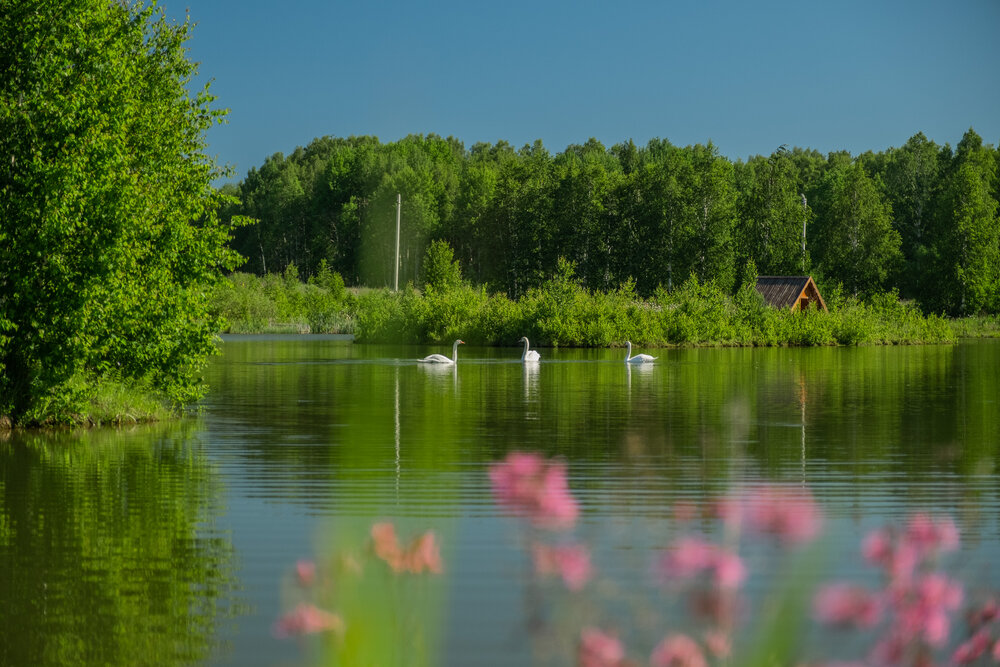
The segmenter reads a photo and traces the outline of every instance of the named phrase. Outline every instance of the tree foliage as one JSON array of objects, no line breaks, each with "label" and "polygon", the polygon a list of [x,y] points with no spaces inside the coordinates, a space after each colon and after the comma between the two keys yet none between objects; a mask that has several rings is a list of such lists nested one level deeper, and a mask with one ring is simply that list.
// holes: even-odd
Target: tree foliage
[{"label": "tree foliage", "polygon": [[819,221],[816,246],[816,258],[824,273],[837,276],[854,295],[871,295],[884,290],[901,257],[900,249],[901,239],[891,223],[891,208],[880,194],[877,186],[859,164],[848,162],[831,169],[824,178],[819,189],[821,196],[817,204]]},{"label": "tree foliage", "polygon": [[0,410],[21,421],[74,411],[87,396],[94,377],[146,383],[180,402],[199,396],[199,368],[212,349],[217,323],[206,315],[205,289],[222,270],[235,268],[237,256],[225,247],[230,234],[215,214],[223,199],[210,184],[220,173],[205,153],[204,131],[222,117],[206,87],[193,94],[188,91],[196,66],[187,59],[184,46],[193,24],[172,24],[156,6],[100,0],[0,0],[0,185],[0,335],[10,334],[0,351]]},{"label": "tree foliage", "polygon": [[[778,147],[772,154],[731,162],[710,143],[680,147],[660,138],[641,146],[630,141],[607,148],[593,138],[553,155],[538,141],[518,149],[503,141],[466,148],[455,139],[426,134],[384,144],[374,137],[322,138],[284,158],[280,153],[249,174],[239,187],[242,206],[232,209],[260,219],[258,226],[240,230],[236,246],[256,273],[278,272],[292,260],[309,276],[323,258],[350,283],[378,286],[391,285],[396,193],[403,196],[401,282],[419,283],[427,245],[435,238],[449,243],[466,279],[516,299],[547,283],[562,257],[572,262],[582,288],[609,291],[629,282],[640,296],[679,289],[692,274],[732,292],[746,281],[741,271],[751,261],[765,275],[815,274],[828,286],[842,285],[849,294],[866,295],[893,288],[930,311],[956,313],[1000,309],[987,295],[1000,293],[1000,278],[990,270],[992,253],[1000,251],[989,227],[1000,185],[996,175],[997,152],[971,132],[954,151],[917,133],[903,147],[854,156],[842,150],[825,155],[811,149]],[[300,194],[284,185],[294,173],[302,185]],[[267,198],[293,202],[265,208]],[[304,210],[309,221],[303,227],[296,212]]]},{"label": "tree foliage", "polygon": [[424,284],[432,288],[445,290],[452,289],[460,285],[462,281],[460,266],[458,262],[454,260],[454,253],[448,243],[440,240],[431,242],[427,249],[423,266],[424,274]]}]

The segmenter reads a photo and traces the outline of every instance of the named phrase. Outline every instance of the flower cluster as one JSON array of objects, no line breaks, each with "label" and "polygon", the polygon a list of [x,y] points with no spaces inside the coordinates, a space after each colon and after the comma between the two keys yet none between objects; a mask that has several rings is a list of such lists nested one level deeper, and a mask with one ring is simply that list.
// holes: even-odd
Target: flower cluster
[{"label": "flower cluster", "polygon": [[658,572],[663,580],[690,580],[705,574],[709,574],[713,584],[723,589],[736,589],[742,584],[746,576],[746,570],[741,559],[735,553],[696,537],[686,537],[679,540],[666,551],[658,565]]},{"label": "flower cluster", "polygon": [[489,472],[495,496],[499,503],[519,515],[527,517],[533,524],[548,528],[564,528],[572,526],[578,516],[579,508],[568,488],[565,463],[550,461],[535,453],[513,452],[502,462],[492,465]]},{"label": "flower cluster", "polygon": [[297,635],[313,634],[325,632],[342,632],[345,624],[339,615],[326,611],[308,603],[301,603],[290,612],[281,617],[274,626],[273,632],[276,637],[281,638]]},{"label": "flower cluster", "polygon": [[562,579],[568,590],[575,591],[581,591],[594,574],[589,551],[586,547],[576,544],[568,544],[553,546],[542,543],[535,543],[532,548],[534,567],[536,574],[543,576],[557,575]]},{"label": "flower cluster", "polygon": [[731,528],[738,529],[744,526],[755,533],[772,535],[788,544],[801,544],[814,539],[819,533],[821,526],[821,517],[817,504],[808,490],[789,486],[757,486],[735,493],[719,503],[718,513]]},{"label": "flower cluster", "polygon": [[[444,570],[436,535],[431,531],[427,531],[413,539],[406,548],[401,545],[394,524],[386,522],[372,524],[370,531],[371,546],[370,555],[385,563],[393,574],[420,574],[424,573],[441,574]],[[300,601],[292,610],[279,618],[273,628],[273,633],[277,638],[325,633],[343,634],[346,626],[342,616],[320,608],[311,601]],[[299,560],[294,571],[297,587],[296,597],[310,599],[328,597],[331,570],[340,575],[360,576],[364,569],[362,562],[353,555],[345,553],[336,560],[335,565],[324,572],[312,560]]]},{"label": "flower cluster", "polygon": [[[579,514],[578,504],[568,488],[565,465],[561,462],[547,459],[536,453],[512,452],[503,461],[493,464],[489,471],[493,492],[498,504],[527,519],[532,527],[550,530],[564,530],[572,527]],[[541,577],[559,576],[568,590],[577,592],[583,589],[593,575],[589,549],[575,542],[550,545],[536,538],[532,541],[531,552],[535,573]]]},{"label": "flower cluster", "polygon": [[371,529],[371,534],[375,555],[387,564],[395,574],[406,572],[416,574],[427,572],[438,574],[442,573],[443,568],[439,550],[435,535],[432,531],[428,531],[419,536],[405,549],[401,547],[393,523],[383,522],[374,524]]},{"label": "flower cluster", "polygon": [[[951,615],[960,608],[963,600],[963,586],[942,573],[932,570],[938,558],[944,552],[957,550],[959,543],[958,531],[950,518],[935,518],[925,514],[919,514],[910,518],[901,532],[887,528],[870,532],[863,541],[862,552],[865,560],[881,569],[884,579],[883,590],[871,591],[844,583],[835,583],[822,588],[813,599],[814,617],[823,623],[862,628],[876,627],[885,616],[888,620],[884,633],[868,658],[869,662],[876,665],[894,665],[929,662],[929,651],[946,645],[951,629]],[[982,638],[974,638],[960,649],[955,659],[983,654]]]}]

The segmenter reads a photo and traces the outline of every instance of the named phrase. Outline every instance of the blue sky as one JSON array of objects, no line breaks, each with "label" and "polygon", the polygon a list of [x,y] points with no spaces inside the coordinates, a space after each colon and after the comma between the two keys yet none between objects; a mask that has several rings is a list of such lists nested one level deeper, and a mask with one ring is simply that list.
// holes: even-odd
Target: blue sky
[{"label": "blue sky", "polygon": [[679,145],[712,142],[730,159],[769,153],[781,145],[859,152],[899,146],[919,130],[938,143],[956,143],[970,126],[995,146],[1000,138],[1000,0],[685,1],[627,1],[384,2],[160,0],[169,16],[182,18],[186,8],[197,25],[188,47],[222,106],[231,109],[228,124],[209,131],[209,153],[235,168],[234,181],[275,152],[287,153],[319,136],[374,135],[387,142],[412,134],[452,135],[466,144],[505,140],[518,147],[540,138],[553,154],[593,136],[608,146],[630,139],[641,145],[658,136]]}]

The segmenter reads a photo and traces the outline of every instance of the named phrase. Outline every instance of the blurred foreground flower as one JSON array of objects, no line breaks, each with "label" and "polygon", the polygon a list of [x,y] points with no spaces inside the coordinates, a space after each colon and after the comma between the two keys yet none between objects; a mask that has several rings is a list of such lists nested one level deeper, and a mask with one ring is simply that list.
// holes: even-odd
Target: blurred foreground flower
[{"label": "blurred foreground flower", "polygon": [[[862,541],[862,554],[868,562],[882,568],[885,584],[883,591],[874,593],[847,583],[832,584],[820,590],[813,600],[814,615],[822,622],[865,629],[876,626],[884,614],[888,619],[887,627],[867,659],[874,665],[932,665],[932,650],[946,646],[951,630],[951,615],[961,607],[964,595],[962,584],[931,569],[940,553],[958,549],[959,533],[951,518],[934,518],[922,513],[910,517],[902,531],[888,527],[870,532]],[[977,632],[954,652],[952,663],[965,664],[984,654],[992,642],[991,634]],[[988,603],[968,617],[973,630],[996,617],[996,610]]]},{"label": "blurred foreground flower", "polygon": [[691,638],[682,634],[674,634],[667,637],[659,643],[652,653],[650,660],[651,667],[707,667],[706,659],[699,645]]},{"label": "blurred foreground flower", "polygon": [[618,667],[625,663],[625,652],[621,641],[615,636],[594,628],[584,628],[581,633],[577,661],[578,667]]},{"label": "blurred foreground flower", "polygon": [[946,517],[936,519],[924,514],[917,514],[909,519],[904,530],[900,532],[887,528],[871,532],[865,539],[862,546],[862,552],[866,560],[873,564],[881,566],[890,579],[896,581],[906,581],[913,575],[918,566],[936,558],[942,553],[957,550],[959,545],[959,533],[952,520]]},{"label": "blurred foreground flower", "polygon": [[316,576],[316,566],[313,561],[304,559],[298,561],[296,565],[296,576],[300,585],[304,587],[309,587],[315,582]]},{"label": "blurred foreground flower", "polygon": [[519,515],[525,516],[537,526],[549,528],[563,528],[571,526],[577,517],[579,509],[568,488],[566,476],[566,468],[563,463],[544,459],[541,455],[532,453],[511,452],[504,461],[492,465],[489,472],[495,496],[499,503]]},{"label": "blurred foreground flower", "polygon": [[776,536],[785,543],[796,544],[810,541],[819,534],[822,522],[820,511],[812,495],[808,490],[790,486],[761,486],[747,489],[729,496],[719,504],[719,515],[732,527],[739,528],[745,525],[751,531]]},{"label": "blurred foreground flower", "polygon": [[281,617],[275,624],[273,631],[274,635],[279,638],[333,631],[340,632],[344,630],[344,624],[340,616],[321,609],[311,604],[303,603],[297,606],[290,612]]},{"label": "blurred foreground flower", "polygon": [[443,573],[443,566],[435,535],[432,531],[428,531],[419,536],[405,550],[401,547],[393,524],[388,522],[375,523],[370,530],[376,556],[388,564],[394,573],[406,572],[419,574],[425,571],[437,574]]},{"label": "blurred foreground flower", "polygon": [[569,545],[551,546],[543,544],[534,544],[532,552],[536,573],[543,576],[550,575],[559,575],[568,589],[572,591],[580,591],[590,579],[593,571],[591,564],[589,550],[583,545]]},{"label": "blurred foreground flower", "polygon": [[857,586],[841,583],[835,583],[827,586],[819,591],[814,599],[813,608],[816,619],[824,623],[843,626],[854,626],[860,628],[869,628],[875,626],[882,618],[882,603],[879,595]]},{"label": "blurred foreground flower", "polygon": [[658,573],[664,580],[689,580],[704,574],[709,574],[714,584],[720,588],[727,589],[739,588],[745,578],[746,570],[740,558],[734,553],[696,537],[684,537],[670,547],[658,563]]}]

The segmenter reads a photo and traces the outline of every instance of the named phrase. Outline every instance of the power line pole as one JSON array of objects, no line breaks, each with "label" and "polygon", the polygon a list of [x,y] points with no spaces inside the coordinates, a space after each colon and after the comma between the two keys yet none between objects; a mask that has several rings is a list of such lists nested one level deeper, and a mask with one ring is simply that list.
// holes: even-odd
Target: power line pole
[{"label": "power line pole", "polygon": [[806,271],[806,226],[808,218],[808,208],[807,199],[804,193],[800,193],[804,213],[803,218],[802,241],[802,265],[803,275]]},{"label": "power line pole", "polygon": [[396,231],[395,256],[394,271],[394,291],[398,291],[399,264],[400,246],[400,231],[401,209],[401,194],[397,194],[397,208]]}]

